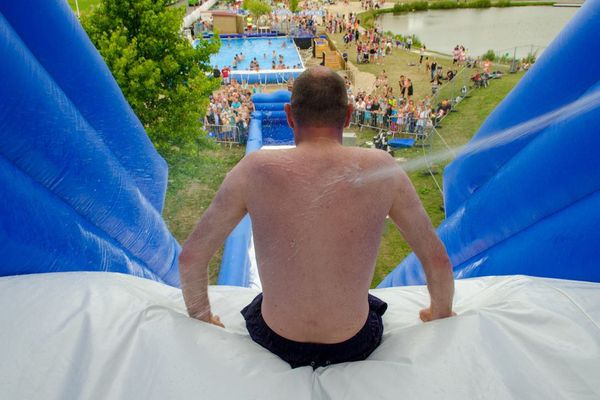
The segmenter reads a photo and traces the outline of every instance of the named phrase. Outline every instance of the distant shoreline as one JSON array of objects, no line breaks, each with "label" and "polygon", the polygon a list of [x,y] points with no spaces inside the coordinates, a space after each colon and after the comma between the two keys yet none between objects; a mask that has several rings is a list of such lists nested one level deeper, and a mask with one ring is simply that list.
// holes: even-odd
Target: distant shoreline
[{"label": "distant shoreline", "polygon": [[[438,10],[469,9],[500,8],[515,7],[538,6],[554,6],[560,3],[553,1],[521,1],[501,0],[494,2],[487,0],[478,0],[462,3],[456,2],[452,0],[443,0],[434,2],[420,1],[405,3],[397,3],[391,8],[386,8],[369,10],[358,14],[358,18],[361,22],[362,26],[367,29],[374,27],[373,23],[378,16],[382,14],[391,13],[397,15],[419,11]],[[561,4],[568,4],[583,0],[576,0],[568,3],[564,0]]]}]

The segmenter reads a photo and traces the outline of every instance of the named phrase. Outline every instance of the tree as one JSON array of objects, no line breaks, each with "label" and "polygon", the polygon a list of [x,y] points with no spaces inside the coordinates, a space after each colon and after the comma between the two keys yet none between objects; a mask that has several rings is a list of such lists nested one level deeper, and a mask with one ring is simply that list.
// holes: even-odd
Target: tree
[{"label": "tree", "polygon": [[481,58],[485,61],[486,60],[494,62],[497,57],[494,51],[494,50],[489,49],[486,53],[483,54]]},{"label": "tree", "polygon": [[298,9],[298,6],[299,0],[290,0],[289,4],[289,8],[291,12],[295,13]]},{"label": "tree", "polygon": [[260,0],[244,0],[243,4],[243,8],[249,11],[257,21],[260,16],[273,12],[271,6]]},{"label": "tree", "polygon": [[195,50],[180,32],[184,9],[167,6],[168,0],[101,0],[99,6],[83,20],[84,28],[107,64],[126,98],[141,121],[155,146],[164,155],[175,149],[189,150],[202,134],[200,122],[206,110],[209,95],[218,87],[219,81],[210,77],[209,56],[219,50],[218,35],[214,41],[201,40]]}]

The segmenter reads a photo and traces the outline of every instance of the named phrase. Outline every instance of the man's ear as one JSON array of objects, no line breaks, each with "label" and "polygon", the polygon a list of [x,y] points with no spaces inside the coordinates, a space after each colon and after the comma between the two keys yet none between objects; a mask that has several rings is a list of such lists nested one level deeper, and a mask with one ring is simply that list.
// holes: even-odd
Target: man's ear
[{"label": "man's ear", "polygon": [[352,104],[348,104],[348,106],[346,112],[346,117],[344,125],[344,128],[348,128],[349,127],[354,109]]},{"label": "man's ear", "polygon": [[294,122],[292,117],[291,104],[289,103],[285,103],[284,105],[284,109],[286,116],[287,122],[291,129],[294,129],[295,127]]}]

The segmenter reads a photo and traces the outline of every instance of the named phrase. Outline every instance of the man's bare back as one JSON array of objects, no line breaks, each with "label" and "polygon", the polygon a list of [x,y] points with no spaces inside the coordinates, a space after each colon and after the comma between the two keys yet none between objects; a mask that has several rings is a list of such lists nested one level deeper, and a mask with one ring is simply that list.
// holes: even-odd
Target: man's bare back
[{"label": "man's bare back", "polygon": [[424,321],[451,315],[453,287],[451,269],[445,250],[438,238],[408,178],[392,157],[383,151],[343,147],[340,142],[343,123],[347,126],[352,110],[350,106],[338,106],[342,124],[306,127],[297,123],[301,115],[294,116],[290,105],[286,105],[287,121],[293,129],[297,145],[295,149],[258,151],[247,156],[228,174],[215,199],[184,246],[180,261],[183,293],[190,315],[199,319],[219,324],[211,315],[206,290],[206,270],[200,270],[193,265],[206,265],[218,247],[247,211],[251,218],[258,266],[263,289],[262,316],[269,328],[282,337],[297,342],[320,343],[339,343],[353,337],[365,324],[369,310],[367,298],[385,220],[389,215],[423,264],[431,296],[431,307],[420,314]]},{"label": "man's bare back", "polygon": [[[352,337],[365,324],[369,307],[365,301],[371,281],[384,223],[400,185],[397,177],[399,170],[391,158],[381,151],[345,148],[337,143],[321,143],[314,145],[302,145],[295,149],[276,151],[264,151],[256,153],[240,165],[251,184],[246,187],[246,203],[252,222],[257,261],[264,292],[262,311],[267,324],[280,335],[300,342],[337,343]],[[374,175],[385,170],[389,173],[383,179]]]}]

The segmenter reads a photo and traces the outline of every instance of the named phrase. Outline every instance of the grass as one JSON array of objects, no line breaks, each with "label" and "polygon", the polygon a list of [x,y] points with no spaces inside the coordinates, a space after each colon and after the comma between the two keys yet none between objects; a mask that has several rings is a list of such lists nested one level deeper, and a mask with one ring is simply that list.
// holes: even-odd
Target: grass
[{"label": "grass", "polygon": [[[212,149],[203,150],[198,156],[188,156],[172,157],[168,160],[169,166],[169,180],[163,216],[170,230],[181,245],[193,229],[197,221],[209,205],[225,177],[226,173],[232,169],[243,156],[245,150],[242,146],[229,148],[216,146]],[[222,255],[222,248],[210,262],[209,275],[211,284],[215,284],[217,279]]]}]

